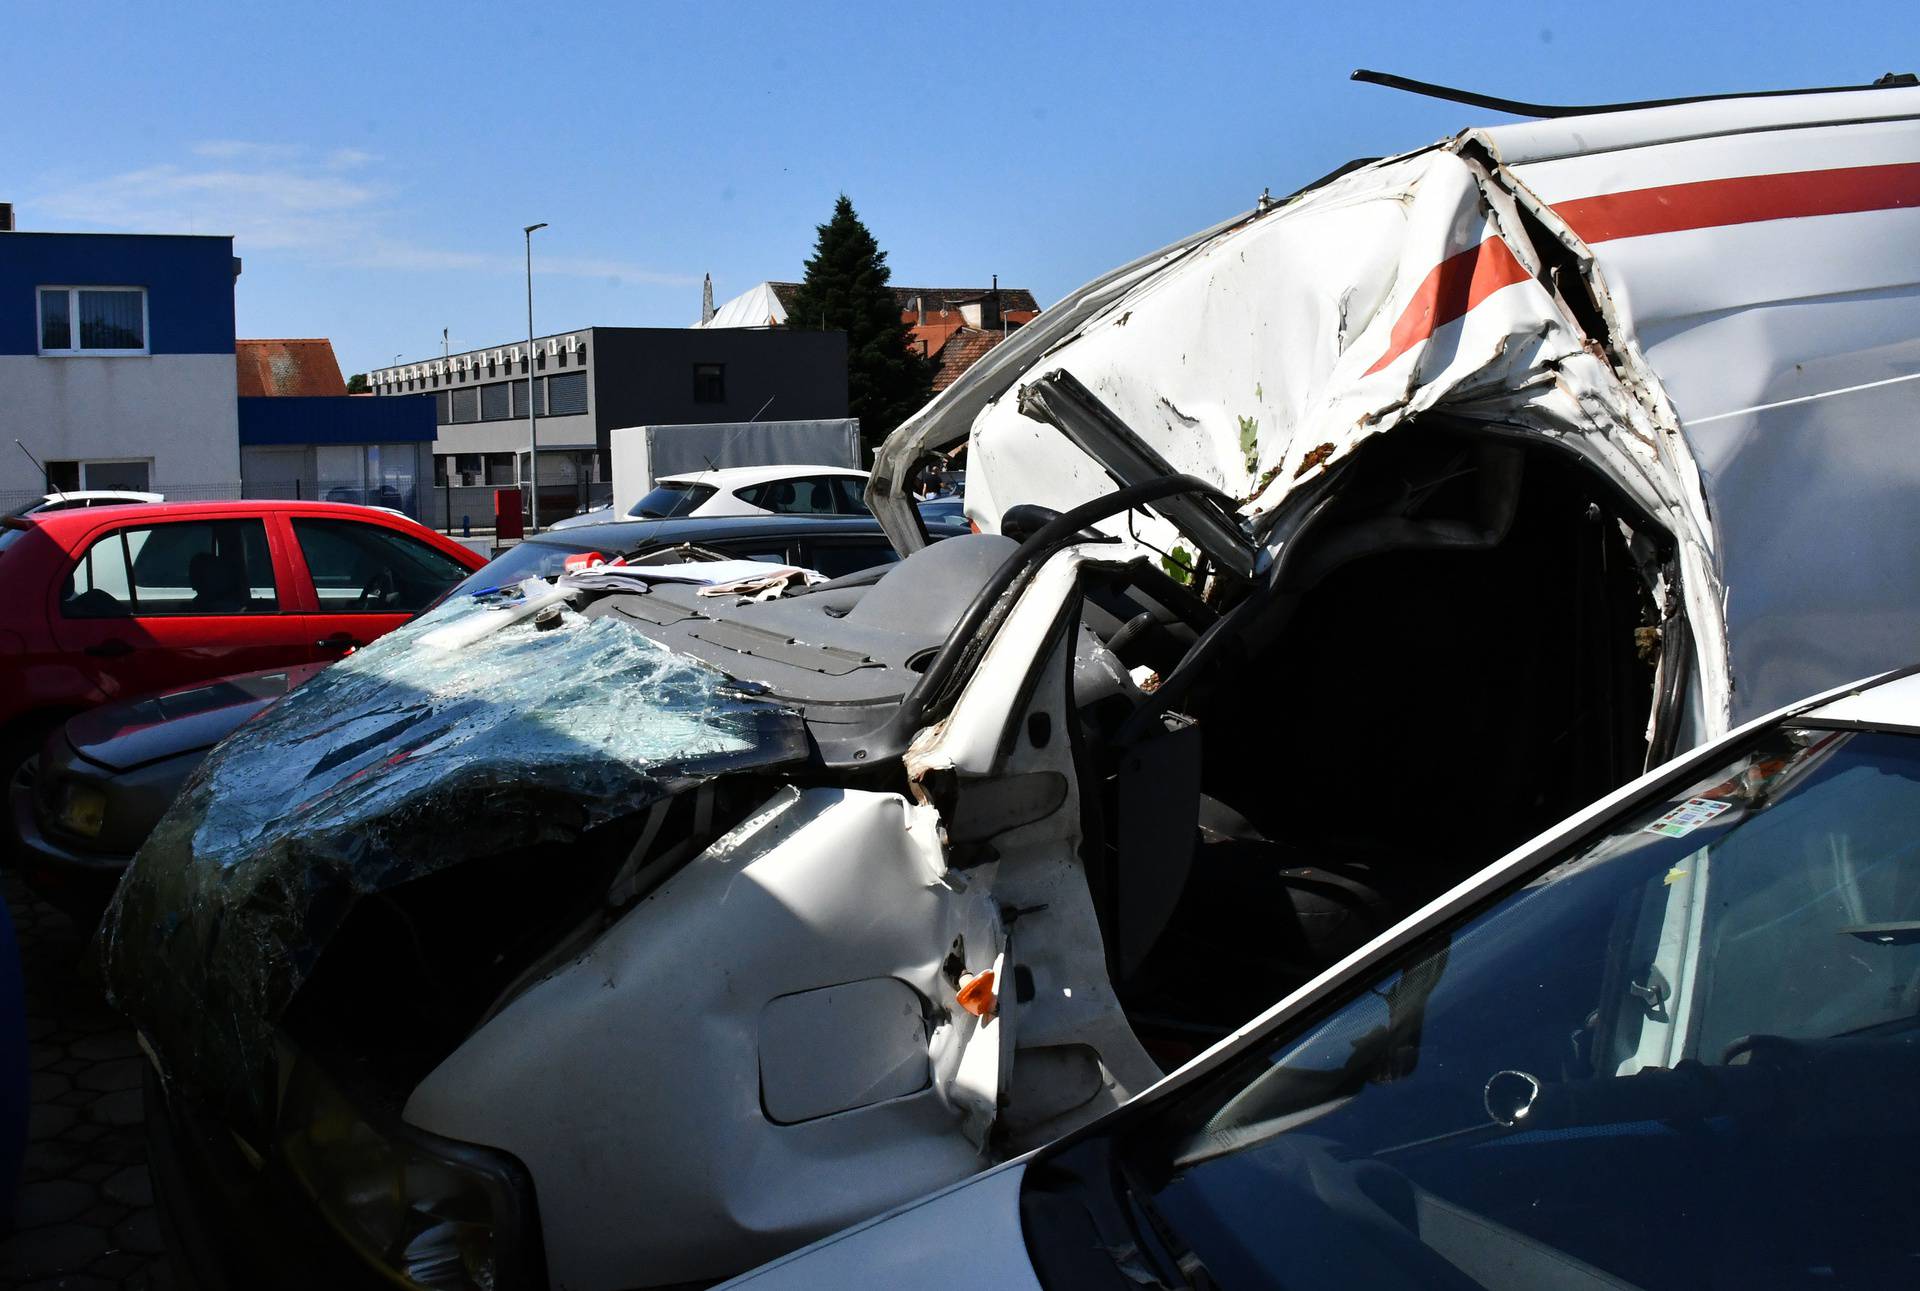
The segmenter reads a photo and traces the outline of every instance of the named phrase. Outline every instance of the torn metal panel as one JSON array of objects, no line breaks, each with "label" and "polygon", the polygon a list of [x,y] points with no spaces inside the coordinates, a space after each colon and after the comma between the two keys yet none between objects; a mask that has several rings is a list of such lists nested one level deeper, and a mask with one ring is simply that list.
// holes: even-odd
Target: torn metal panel
[{"label": "torn metal panel", "polygon": [[934,811],[888,793],[787,788],[674,875],[578,955],[511,1000],[412,1092],[406,1120],[440,1134],[508,1149],[529,1167],[539,1192],[554,1285],[586,1289],[713,1279],[983,1167],[980,1144],[998,1100],[999,1043],[1016,1010],[1008,990],[990,1026],[954,1004],[961,974],[1010,969],[991,866],[961,874],[946,870]]},{"label": "torn metal panel", "polygon": [[[1821,485],[1801,510],[1809,518],[1863,505],[1897,550],[1915,546],[1907,484],[1890,482],[1879,400],[1905,398],[1920,372],[1908,345],[1920,323],[1920,89],[1697,104],[1469,131],[1444,145],[1364,167],[1204,233],[1068,299],[1047,333],[1013,337],[984,369],[904,426],[880,457],[882,475],[969,425],[969,515],[988,529],[1016,501],[1065,509],[1112,488],[1108,469],[1018,410],[1022,387],[1044,371],[1067,371],[1137,434],[1144,452],[1241,498],[1255,528],[1369,438],[1433,413],[1555,440],[1581,454],[1675,539],[1692,649],[1686,723],[1702,736],[1807,689],[1896,663],[1919,621],[1889,578],[1829,579],[1836,559],[1854,564],[1818,531],[1787,540],[1777,531],[1779,488]],[[1167,522],[1135,517],[1102,526],[1148,550],[1170,551],[1177,535]]]},{"label": "torn metal panel", "polygon": [[[1559,231],[1525,219],[1512,188],[1473,150],[1460,144],[1362,168],[1279,208],[1211,235],[1115,296],[1047,350],[1042,368],[1070,373],[1133,431],[1148,454],[1239,499],[1257,534],[1302,484],[1322,477],[1368,439],[1424,414],[1440,412],[1571,441],[1627,494],[1669,526],[1686,550],[1687,595],[1705,621],[1698,674],[1709,711],[1725,712],[1724,661],[1718,651],[1718,589],[1697,481],[1684,441],[1659,426],[1659,409],[1632,368],[1619,369],[1581,321],[1585,301],[1568,302],[1546,269],[1549,258],[1580,255],[1577,245],[1534,246],[1535,233],[1553,239]],[[1014,398],[1031,371],[1015,380],[974,419],[969,446],[969,513],[989,527],[1014,499],[1066,509],[1110,489],[1108,472],[1078,448],[1021,413]],[[1133,516],[1102,527],[1148,550],[1171,551],[1181,536],[1167,521]]]},{"label": "torn metal panel", "polygon": [[791,762],[805,754],[799,717],[741,692],[714,669],[666,650],[616,622],[566,613],[550,628],[515,622],[453,654],[420,646],[421,637],[512,613],[460,597],[334,665],[228,739],[207,758],[133,863],[102,928],[111,997],[151,1039],[170,1076],[241,1112],[262,1112],[274,1025],[358,900],[450,867],[548,842],[538,881],[553,884],[567,842],[721,771]]}]

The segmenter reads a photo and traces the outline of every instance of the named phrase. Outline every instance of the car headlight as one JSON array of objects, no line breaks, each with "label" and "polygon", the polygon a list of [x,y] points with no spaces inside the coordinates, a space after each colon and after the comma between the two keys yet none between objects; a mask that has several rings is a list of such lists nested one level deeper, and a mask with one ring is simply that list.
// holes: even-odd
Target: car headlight
[{"label": "car headlight", "polygon": [[79,837],[98,838],[104,827],[107,805],[107,795],[95,786],[69,782],[64,788],[57,817],[59,825],[65,830]]},{"label": "car headlight", "polygon": [[544,1265],[530,1214],[530,1186],[519,1164],[503,1154],[438,1138],[399,1124],[375,1126],[311,1062],[298,1059],[291,1068],[281,1106],[279,1143],[282,1159],[333,1228],[366,1260],[405,1286],[444,1291],[493,1291],[497,1287],[544,1285]]}]

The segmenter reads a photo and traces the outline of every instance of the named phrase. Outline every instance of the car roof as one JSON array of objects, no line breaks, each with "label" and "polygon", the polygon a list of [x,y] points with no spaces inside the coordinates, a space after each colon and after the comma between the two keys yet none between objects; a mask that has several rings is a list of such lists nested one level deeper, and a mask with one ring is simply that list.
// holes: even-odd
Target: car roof
[{"label": "car roof", "polygon": [[[877,520],[867,516],[805,516],[757,515],[749,516],[681,517],[666,519],[613,520],[530,536],[526,541],[571,546],[583,551],[604,548],[630,550],[650,544],[703,543],[759,538],[771,539],[792,536],[875,535],[884,534]],[[936,537],[946,537],[970,531],[963,521],[928,521],[929,533]]]},{"label": "car roof", "polygon": [[799,464],[775,465],[730,467],[660,476],[657,482],[663,484],[710,484],[719,489],[728,490],[766,481],[825,475],[866,478],[867,471],[836,466]]},{"label": "car roof", "polygon": [[[186,515],[251,517],[279,513],[366,519],[371,515],[381,516],[385,520],[404,517],[386,509],[343,503],[281,499],[257,499],[233,501],[177,501],[131,504],[123,510],[137,512],[142,522]],[[20,521],[45,528],[49,533],[58,533],[67,528],[89,528],[121,512],[122,508],[102,506],[35,512],[19,517]]]},{"label": "car roof", "polygon": [[1875,684],[1867,684],[1796,715],[1805,720],[1906,728],[1920,731],[1920,665],[1893,675]]},{"label": "car roof", "polygon": [[486,561],[469,547],[399,512],[384,508],[342,503],[279,499],[233,501],[173,502],[131,504],[125,507],[103,506],[66,508],[5,518],[7,528],[38,528],[50,538],[63,543],[73,542],[98,528],[123,519],[137,520],[140,524],[184,518],[251,518],[277,514],[346,519],[393,528],[403,528],[410,533],[430,535],[437,550],[464,553],[461,562],[478,561],[468,566],[475,569]]},{"label": "car roof", "polygon": [[65,490],[44,495],[41,502],[54,503],[62,501],[85,501],[104,498],[128,499],[141,504],[154,504],[165,500],[163,494],[145,491],[112,489],[98,490]]}]

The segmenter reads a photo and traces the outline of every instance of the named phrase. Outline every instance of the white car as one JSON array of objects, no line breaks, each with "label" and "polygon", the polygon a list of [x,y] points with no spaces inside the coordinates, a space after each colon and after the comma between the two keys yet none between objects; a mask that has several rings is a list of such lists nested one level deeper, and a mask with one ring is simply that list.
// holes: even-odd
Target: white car
[{"label": "white car", "polygon": [[165,494],[127,490],[75,490],[48,494],[15,509],[12,514],[17,516],[68,509],[157,503],[165,501]]},{"label": "white car", "polygon": [[1910,1286],[1920,1205],[1909,1167],[1920,1144],[1920,668],[1759,720],[1605,798],[1434,901],[1127,1105],[1074,1136],[727,1283],[747,1291],[992,1288],[1239,1287],[1618,1291],[1623,1288]]},{"label": "white car", "polygon": [[[102,931],[108,983],[146,1042],[156,1190],[169,1222],[318,1266],[323,1249],[395,1283],[600,1290],[716,1281],[1086,1128],[1520,843],[1655,766],[1787,701],[1909,661],[1920,625],[1920,479],[1909,463],[1920,282],[1920,87],[1705,102],[1494,127],[1356,168],[1113,271],[1024,326],[888,438],[866,493],[904,559],[793,594],[702,591],[580,561],[571,577],[450,600],[337,665],[216,747],[131,866]],[[1668,863],[1652,879],[1648,960],[1605,998],[1642,1002],[1667,1020],[1570,1022],[1547,968],[1579,930],[1558,923],[1472,1019],[1513,1043],[1496,1068],[1551,1081],[1660,1063],[1697,997],[1691,950],[1726,884],[1682,910],[1699,868]],[[1696,1260],[1731,1244],[1688,1193],[1695,1158],[1623,1182],[1580,1154],[1586,1129],[1557,1138],[1580,1174],[1637,1203],[1609,1240]],[[1782,1190],[1815,1210],[1844,1198],[1865,1218],[1905,1204],[1904,1143],[1858,1150],[1856,1176]],[[964,440],[971,533],[926,546],[910,485]],[[1856,931],[1905,917],[1866,885],[1833,938],[1895,999],[1916,980]],[[1382,1003],[1404,1051],[1424,968]],[[501,629],[453,651],[416,638],[491,615]],[[1418,1050],[1419,1074],[1465,1072],[1471,1112],[1490,1073]],[[1784,969],[1804,964],[1755,916],[1750,943]],[[1749,865],[1845,873],[1847,852]],[[1366,1027],[1332,1040],[1325,1085],[1338,1077]],[[1716,798],[1663,824],[1712,834]],[[1780,975],[1770,993],[1857,997]],[[1426,1204],[1384,1179],[1390,1209]],[[1843,1267],[1796,1248],[1786,1267]],[[1793,820],[1783,806],[1737,837]]]},{"label": "white car", "polygon": [[[627,519],[705,518],[710,516],[785,515],[870,515],[862,496],[867,480],[867,472],[847,467],[788,465],[727,468],[659,477],[655,487],[626,512]],[[548,528],[560,529],[607,521],[611,507],[603,507],[556,522]]]}]

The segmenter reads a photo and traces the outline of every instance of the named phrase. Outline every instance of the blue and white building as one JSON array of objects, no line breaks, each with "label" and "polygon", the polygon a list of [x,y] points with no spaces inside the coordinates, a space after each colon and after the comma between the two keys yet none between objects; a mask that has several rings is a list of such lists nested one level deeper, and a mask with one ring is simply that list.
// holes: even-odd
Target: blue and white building
[{"label": "blue and white building", "polygon": [[[13,232],[10,209],[0,204],[0,509],[55,488],[138,488],[182,499],[241,496],[241,458],[236,393],[234,290],[240,267],[230,236]],[[10,441],[16,437],[45,465],[44,477]]]}]

